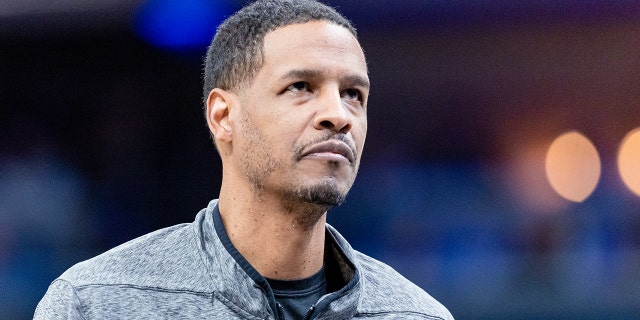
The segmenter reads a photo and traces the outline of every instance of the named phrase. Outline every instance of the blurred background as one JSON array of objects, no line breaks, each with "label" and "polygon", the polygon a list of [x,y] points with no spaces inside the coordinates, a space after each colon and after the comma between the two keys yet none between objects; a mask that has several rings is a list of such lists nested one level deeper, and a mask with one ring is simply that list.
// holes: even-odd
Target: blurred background
[{"label": "blurred background", "polygon": [[[388,263],[446,305],[457,319],[640,319],[640,35],[640,2],[627,0],[572,1],[568,0],[403,0],[327,0],[355,23],[368,58],[372,87],[369,105],[369,131],[360,173],[345,205],[329,212],[329,220],[360,250]],[[150,231],[191,220],[217,194],[222,170],[202,116],[201,79],[202,57],[218,23],[246,2],[229,0],[1,0],[0,5],[0,319],[29,319],[50,282],[72,265]]]}]

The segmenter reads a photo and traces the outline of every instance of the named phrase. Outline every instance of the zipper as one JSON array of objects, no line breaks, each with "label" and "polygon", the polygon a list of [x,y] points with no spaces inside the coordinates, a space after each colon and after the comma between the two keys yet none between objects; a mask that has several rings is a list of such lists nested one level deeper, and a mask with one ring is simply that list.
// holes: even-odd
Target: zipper
[{"label": "zipper", "polygon": [[286,320],[284,309],[282,305],[278,302],[276,302],[277,309],[278,313],[278,319],[282,320]]}]

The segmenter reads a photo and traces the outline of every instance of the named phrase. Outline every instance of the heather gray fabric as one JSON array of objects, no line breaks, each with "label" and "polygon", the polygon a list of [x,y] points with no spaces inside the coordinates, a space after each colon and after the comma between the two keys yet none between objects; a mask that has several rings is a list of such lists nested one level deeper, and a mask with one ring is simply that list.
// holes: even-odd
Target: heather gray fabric
[{"label": "heather gray fabric", "polygon": [[[216,199],[197,215],[194,222],[159,230],[128,242],[89,260],[76,264],[54,281],[36,309],[33,319],[279,319],[279,312],[275,311],[273,294],[263,278],[231,247],[225,234],[220,235],[221,228]],[[349,281],[345,287],[320,299],[313,314],[315,319],[373,318],[378,319],[453,319],[449,311],[429,295],[386,265],[354,250],[336,230],[327,225],[327,232],[333,239],[341,255],[354,270],[343,270]]]}]

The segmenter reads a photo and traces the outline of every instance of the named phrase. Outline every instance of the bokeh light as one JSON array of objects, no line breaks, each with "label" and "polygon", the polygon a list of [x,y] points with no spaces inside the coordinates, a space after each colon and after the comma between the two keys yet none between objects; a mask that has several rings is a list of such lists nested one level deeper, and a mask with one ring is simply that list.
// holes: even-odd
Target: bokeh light
[{"label": "bokeh light", "polygon": [[199,49],[208,45],[211,40],[216,28],[233,10],[225,1],[207,0],[149,0],[141,6],[135,18],[134,25],[136,33],[146,41],[158,47],[172,50]]},{"label": "bokeh light", "polygon": [[618,154],[618,169],[622,180],[627,187],[634,193],[640,196],[640,128],[636,128],[627,134],[627,135],[622,142]]},{"label": "bokeh light", "polygon": [[576,202],[582,202],[593,192],[599,180],[601,172],[601,165],[598,153],[591,141],[579,132],[573,131],[563,134],[556,138],[548,149],[545,164],[547,177],[554,190],[565,199]]}]

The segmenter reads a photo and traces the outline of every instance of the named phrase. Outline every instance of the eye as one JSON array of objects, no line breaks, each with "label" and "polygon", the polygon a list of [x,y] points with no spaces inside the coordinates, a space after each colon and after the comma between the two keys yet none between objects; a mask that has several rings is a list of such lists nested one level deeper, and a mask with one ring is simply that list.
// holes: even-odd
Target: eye
[{"label": "eye", "polygon": [[351,88],[349,89],[343,90],[342,95],[345,98],[351,101],[357,101],[362,102],[362,95],[360,91],[356,89]]},{"label": "eye", "polygon": [[288,86],[285,91],[289,91],[294,93],[301,92],[310,91],[310,87],[309,83],[301,81],[297,82],[296,82]]}]

